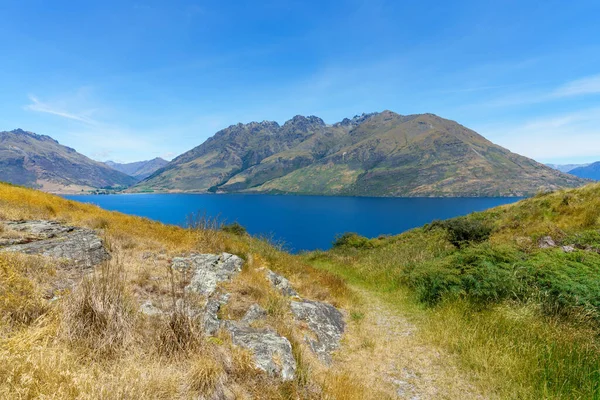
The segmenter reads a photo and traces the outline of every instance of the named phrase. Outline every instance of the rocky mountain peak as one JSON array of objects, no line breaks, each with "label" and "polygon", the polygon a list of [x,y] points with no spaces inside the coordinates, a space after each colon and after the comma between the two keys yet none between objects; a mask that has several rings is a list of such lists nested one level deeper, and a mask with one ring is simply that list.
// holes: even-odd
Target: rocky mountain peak
[{"label": "rocky mountain peak", "polygon": [[341,121],[335,124],[334,125],[334,126],[339,127],[339,126],[348,127],[348,126],[353,127],[359,125],[364,122],[368,119],[379,114],[378,112],[374,112],[372,113],[364,113],[360,115],[355,115],[352,119],[348,118],[345,118]]},{"label": "rocky mountain peak", "polygon": [[284,123],[283,128],[299,130],[300,131],[306,132],[312,128],[319,127],[325,127],[326,125],[324,121],[320,118],[315,116],[308,116],[308,117],[297,115],[290,120],[289,120]]},{"label": "rocky mountain peak", "polygon": [[18,128],[8,132],[1,132],[6,134],[8,133],[19,136],[24,136],[32,138],[36,140],[41,140],[50,141],[55,143],[59,143],[58,142],[49,136],[45,135],[39,135],[35,133],[28,131],[26,131],[20,128]]}]

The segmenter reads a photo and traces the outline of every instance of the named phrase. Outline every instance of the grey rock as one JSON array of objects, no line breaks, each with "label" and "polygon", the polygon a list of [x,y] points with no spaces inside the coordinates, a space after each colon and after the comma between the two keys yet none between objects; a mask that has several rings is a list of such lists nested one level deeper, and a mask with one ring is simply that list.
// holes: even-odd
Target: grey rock
[{"label": "grey rock", "polygon": [[576,251],[576,248],[572,245],[566,245],[561,247],[561,249],[566,253],[570,253]]},{"label": "grey rock", "polygon": [[248,349],[252,352],[256,367],[268,373],[269,375],[279,377],[283,380],[293,380],[296,369],[296,362],[292,352],[291,344],[288,339],[279,335],[270,328],[260,329],[253,328],[244,323],[227,322],[226,326],[231,335],[233,343],[238,346]]},{"label": "grey rock", "polygon": [[39,220],[32,220],[28,221],[8,221],[4,223],[5,227],[14,231],[25,233],[29,236],[32,236],[38,239],[47,239],[62,235],[75,230],[75,227],[63,225],[55,221]]},{"label": "grey rock", "polygon": [[160,309],[155,306],[154,305],[150,300],[148,300],[141,305],[139,311],[144,314],[150,316],[159,315],[163,313]]},{"label": "grey rock", "polygon": [[342,336],[345,329],[345,323],[342,313],[330,304],[313,301],[305,300],[301,301],[291,301],[291,310],[297,320],[306,322],[308,326],[316,336],[317,340],[306,338],[313,352],[318,356],[320,360],[326,363],[331,362],[331,353],[339,347]]},{"label": "grey rock", "polygon": [[204,334],[209,336],[213,336],[217,333],[221,326],[221,321],[218,317],[218,313],[221,307],[227,303],[229,299],[229,294],[223,294],[218,296],[209,298],[206,304],[202,321],[202,327]]},{"label": "grey rock", "polygon": [[237,256],[227,253],[223,253],[219,255],[209,254],[200,254],[187,257],[181,257],[173,258],[172,263],[172,268],[179,271],[184,272],[188,271],[193,274],[190,283],[186,288],[186,290],[208,296],[215,292],[218,283],[224,281],[229,280],[236,274],[241,271],[243,260]]},{"label": "grey rock", "polygon": [[265,318],[267,314],[266,310],[264,310],[261,306],[257,304],[253,304],[248,310],[244,316],[241,321],[249,324],[251,323]]},{"label": "grey rock", "polygon": [[267,270],[267,277],[273,286],[281,293],[286,296],[291,296],[289,297],[298,296],[298,294],[292,287],[289,281],[284,277],[270,270]]},{"label": "grey rock", "polygon": [[68,260],[76,266],[89,268],[111,258],[104,245],[102,240],[94,231],[90,229],[65,226],[53,221],[21,221],[19,222],[5,222],[5,226],[28,235],[27,242],[1,247],[0,251],[8,251],[39,255]]},{"label": "grey rock", "polygon": [[552,238],[553,237],[548,236],[544,236],[539,240],[538,245],[539,248],[544,249],[556,247],[556,244]]}]

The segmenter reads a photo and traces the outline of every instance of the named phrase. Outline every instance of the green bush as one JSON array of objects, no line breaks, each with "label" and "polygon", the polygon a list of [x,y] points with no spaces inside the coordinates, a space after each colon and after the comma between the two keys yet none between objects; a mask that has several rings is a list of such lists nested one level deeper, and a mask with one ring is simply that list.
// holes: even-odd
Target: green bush
[{"label": "green bush", "polygon": [[350,248],[363,249],[372,248],[373,246],[369,239],[365,237],[358,235],[357,233],[347,232],[337,237],[333,243],[333,248]]},{"label": "green bush", "polygon": [[527,254],[509,246],[491,246],[487,242],[461,249],[447,256],[422,263],[409,265],[402,270],[402,281],[415,290],[419,300],[432,306],[447,298],[462,298],[478,305],[492,304],[507,299],[526,301],[531,299],[538,300],[546,314],[559,315],[569,315],[575,310],[583,310],[589,315],[600,318],[600,255],[594,252],[580,251],[566,253],[559,249],[540,251],[533,254]]},{"label": "green bush", "polygon": [[235,222],[231,224],[223,225],[221,228],[222,231],[234,234],[239,236],[243,236],[247,234],[247,230],[240,224],[237,222]]},{"label": "green bush", "polygon": [[428,304],[433,305],[448,297],[462,297],[479,304],[484,304],[498,302],[520,291],[518,279],[514,267],[521,256],[518,251],[509,247],[493,248],[487,244],[475,245],[456,252],[446,257],[406,268],[403,272],[403,279],[408,286],[416,290],[419,300]]},{"label": "green bush", "polygon": [[524,279],[528,287],[533,287],[541,296],[541,301],[545,311],[551,314],[569,314],[574,308],[582,309],[596,317],[600,317],[600,257],[597,253],[581,251],[566,253],[559,249],[555,249],[551,251],[538,252],[525,262],[526,273]]},{"label": "green bush", "polygon": [[463,247],[471,243],[480,243],[486,241],[489,237],[492,231],[492,227],[484,221],[472,218],[473,217],[460,217],[452,219],[440,221],[438,220],[434,221],[430,224],[426,225],[425,229],[430,230],[436,228],[440,228],[445,229],[448,233],[448,240],[454,245],[459,248]]}]

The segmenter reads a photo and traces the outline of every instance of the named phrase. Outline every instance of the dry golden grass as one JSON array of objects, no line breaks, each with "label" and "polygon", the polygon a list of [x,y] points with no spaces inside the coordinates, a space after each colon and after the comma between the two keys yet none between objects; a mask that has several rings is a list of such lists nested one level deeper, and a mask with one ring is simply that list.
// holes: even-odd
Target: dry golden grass
[{"label": "dry golden grass", "polygon": [[87,356],[101,356],[113,354],[133,341],[133,331],[137,314],[137,308],[127,290],[124,275],[123,266],[114,262],[108,262],[100,266],[99,271],[83,278],[70,296],[63,302],[61,331],[67,343],[73,346],[82,347]]},{"label": "dry golden grass", "polygon": [[20,325],[26,325],[30,324],[47,311],[48,307],[46,303],[42,300],[39,288],[34,281],[27,278],[25,274],[27,267],[26,257],[4,254],[0,256],[0,315],[4,323],[11,326]]},{"label": "dry golden grass", "polygon": [[[357,300],[343,280],[330,273],[310,267],[299,258],[285,253],[265,241],[211,229],[184,229],[105,210],[24,188],[0,184],[0,220],[47,219],[98,230],[112,252],[113,260],[90,274],[63,268],[59,261],[29,256],[0,254],[0,310],[4,316],[0,323],[0,398],[113,399],[148,399],[196,398],[217,393],[230,398],[292,399],[353,398],[372,390],[357,377],[344,378],[348,372],[342,369],[329,370],[318,363],[304,342],[304,333],[292,320],[288,307],[288,300],[272,289],[265,276],[264,267],[283,273],[303,296],[343,306],[352,304]],[[224,251],[239,255],[247,260],[242,273],[224,288],[232,293],[232,302],[221,311],[227,318],[240,318],[254,301],[268,310],[266,323],[291,340],[298,365],[297,379],[290,382],[282,382],[257,371],[248,352],[232,345],[226,334],[207,339],[202,337],[195,322],[175,304],[192,305],[198,300],[186,295],[183,289],[189,277],[173,274],[168,264],[171,257],[198,252],[218,253]],[[166,315],[146,316],[137,312],[139,305],[147,300],[166,311]],[[353,395],[342,393],[344,384]]]}]

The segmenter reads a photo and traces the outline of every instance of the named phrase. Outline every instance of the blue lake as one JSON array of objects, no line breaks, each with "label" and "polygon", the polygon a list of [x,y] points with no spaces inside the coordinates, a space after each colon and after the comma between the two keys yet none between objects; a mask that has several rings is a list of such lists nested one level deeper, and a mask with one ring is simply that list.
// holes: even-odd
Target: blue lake
[{"label": "blue lake", "polygon": [[65,197],[77,201],[96,204],[102,208],[145,217],[170,224],[185,225],[188,214],[199,212],[227,223],[238,221],[252,234],[266,236],[284,243],[287,249],[295,252],[303,250],[328,249],[336,236],[345,232],[355,232],[368,237],[375,237],[384,234],[396,234],[438,219],[444,219],[462,215],[517,201],[519,198],[375,198],[353,197],[302,196],[253,195],[234,194],[222,195],[196,194],[136,194],[132,195],[74,195]]}]

